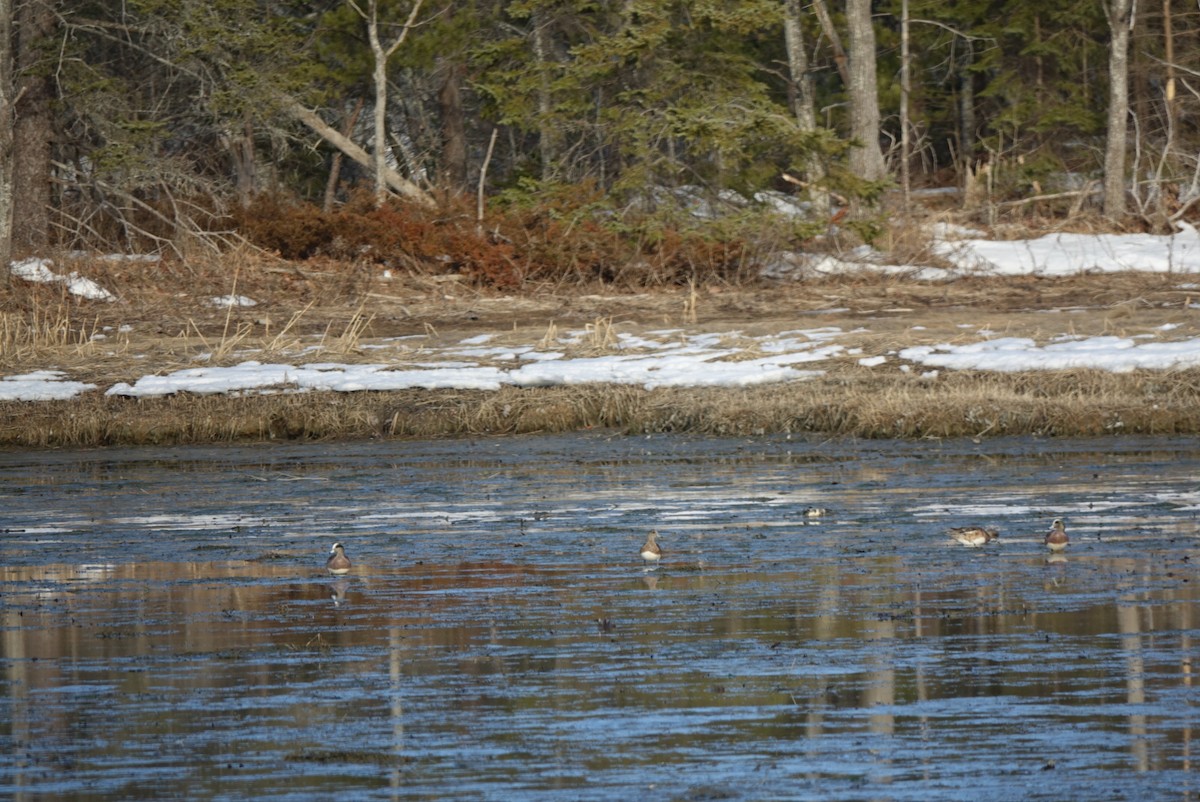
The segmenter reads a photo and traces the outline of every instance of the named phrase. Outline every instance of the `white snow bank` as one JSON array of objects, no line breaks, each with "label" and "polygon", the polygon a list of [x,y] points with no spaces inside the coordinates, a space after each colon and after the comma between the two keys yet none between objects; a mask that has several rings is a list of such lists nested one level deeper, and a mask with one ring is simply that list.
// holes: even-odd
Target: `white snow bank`
[{"label": "white snow bank", "polygon": [[999,241],[976,238],[955,239],[935,238],[933,249],[938,255],[954,263],[960,272],[1005,275],[1025,275],[1068,276],[1082,273],[1134,271],[1145,272],[1189,273],[1200,272],[1200,233],[1188,223],[1180,223],[1180,232],[1170,235],[1138,234],[1052,234],[1034,239]]}]

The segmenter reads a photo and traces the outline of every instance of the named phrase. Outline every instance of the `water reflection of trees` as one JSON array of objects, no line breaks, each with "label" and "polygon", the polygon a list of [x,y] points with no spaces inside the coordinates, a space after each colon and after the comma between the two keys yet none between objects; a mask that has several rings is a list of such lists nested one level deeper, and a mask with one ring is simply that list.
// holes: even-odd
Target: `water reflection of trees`
[{"label": "water reflection of trees", "polygon": [[[85,694],[34,711],[33,699],[43,690],[91,685],[110,707],[144,697],[187,698],[198,693],[239,693],[283,708],[310,725],[338,715],[288,695],[287,687],[316,688],[333,674],[372,682],[383,673],[382,695],[359,714],[387,718],[393,756],[399,762],[407,746],[405,687],[435,677],[454,687],[457,711],[652,709],[665,703],[684,708],[786,704],[801,716],[771,732],[815,738],[850,730],[890,738],[946,725],[928,715],[926,702],[944,699],[1044,699],[1062,708],[1117,704],[1124,713],[1094,723],[1106,729],[1123,720],[1133,769],[1159,770],[1181,753],[1190,767],[1191,725],[1173,723],[1147,704],[1191,686],[1190,637],[1198,596],[1194,583],[1173,583],[1147,560],[1076,558],[1057,564],[1015,561],[1003,569],[986,562],[928,570],[920,576],[900,556],[869,557],[803,566],[774,565],[768,572],[731,569],[615,573],[606,565],[543,569],[497,561],[352,573],[335,603],[335,582],[317,571],[279,563],[155,563],[98,567],[0,568],[5,591],[3,646],[12,736],[18,744],[44,732],[72,733],[96,700]],[[163,710],[150,704],[129,713],[128,732],[151,726]],[[600,617],[614,622],[610,629],[596,628]],[[129,671],[141,661],[154,671]],[[1179,748],[1155,746],[1155,736]]]}]

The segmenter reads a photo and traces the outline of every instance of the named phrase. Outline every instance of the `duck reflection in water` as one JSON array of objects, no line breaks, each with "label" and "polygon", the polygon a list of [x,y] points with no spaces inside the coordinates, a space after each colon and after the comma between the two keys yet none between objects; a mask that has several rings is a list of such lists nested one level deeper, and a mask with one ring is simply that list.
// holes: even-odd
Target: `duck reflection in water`
[{"label": "duck reflection in water", "polygon": [[327,586],[331,598],[333,602],[334,606],[339,606],[345,601],[346,593],[350,585],[350,581],[346,579],[341,579]]}]

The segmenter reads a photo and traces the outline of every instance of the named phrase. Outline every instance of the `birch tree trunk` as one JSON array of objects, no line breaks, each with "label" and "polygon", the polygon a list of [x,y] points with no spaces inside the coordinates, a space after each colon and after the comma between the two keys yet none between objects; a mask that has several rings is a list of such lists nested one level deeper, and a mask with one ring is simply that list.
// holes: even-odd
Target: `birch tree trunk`
[{"label": "birch tree trunk", "polygon": [[407,20],[395,41],[385,48],[379,35],[378,0],[370,0],[365,11],[353,0],[346,0],[367,23],[369,45],[373,56],[374,120],[373,166],[376,202],[381,205],[386,198],[388,190],[386,154],[388,149],[388,141],[386,119],[387,97],[387,61],[404,42],[413,26],[424,0],[416,0]]},{"label": "birch tree trunk", "polygon": [[1110,83],[1104,168],[1104,192],[1103,211],[1105,216],[1115,220],[1124,216],[1126,212],[1126,187],[1125,166],[1127,143],[1128,92],[1128,50],[1132,17],[1131,10],[1132,0],[1109,0],[1106,10],[1111,33],[1109,72]]},{"label": "birch tree trunk", "polygon": [[374,91],[373,148],[373,168],[376,204],[381,204],[386,200],[387,188],[384,173],[386,166],[387,141],[386,130],[387,84],[386,74],[387,56],[380,43],[376,18],[377,10],[375,0],[371,0],[371,19],[369,23],[369,38],[374,59],[373,76]]},{"label": "birch tree trunk", "polygon": [[[793,88],[793,110],[799,130],[812,133],[817,130],[816,119],[814,81],[810,72],[801,23],[801,0],[785,0],[784,30],[790,80]],[[813,153],[805,159],[805,179],[815,215],[819,217],[828,217],[830,210],[829,196],[823,185],[825,170],[820,155]]]},{"label": "birch tree trunk", "polygon": [[850,167],[855,174],[869,181],[876,181],[885,178],[886,168],[879,142],[880,122],[876,68],[876,43],[872,21],[870,0],[847,0],[847,11],[850,79],[848,90],[850,105],[851,135],[859,144],[850,150]]}]

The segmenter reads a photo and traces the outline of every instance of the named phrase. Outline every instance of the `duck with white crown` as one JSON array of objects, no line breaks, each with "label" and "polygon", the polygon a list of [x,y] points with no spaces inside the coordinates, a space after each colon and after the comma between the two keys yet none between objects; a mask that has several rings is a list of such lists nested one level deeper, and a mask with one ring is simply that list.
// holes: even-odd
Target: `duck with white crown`
[{"label": "duck with white crown", "polygon": [[351,563],[349,559],[345,554],[343,545],[339,542],[333,545],[326,563],[326,568],[331,574],[340,575],[348,573],[351,568]]},{"label": "duck with white crown", "polygon": [[1053,522],[1051,529],[1044,535],[1044,543],[1052,552],[1060,552],[1064,550],[1070,542],[1062,519],[1056,518]]}]

